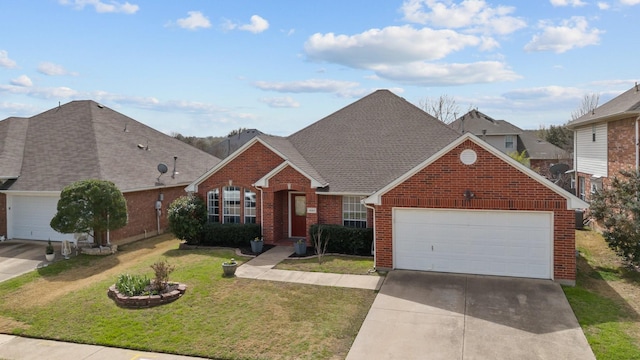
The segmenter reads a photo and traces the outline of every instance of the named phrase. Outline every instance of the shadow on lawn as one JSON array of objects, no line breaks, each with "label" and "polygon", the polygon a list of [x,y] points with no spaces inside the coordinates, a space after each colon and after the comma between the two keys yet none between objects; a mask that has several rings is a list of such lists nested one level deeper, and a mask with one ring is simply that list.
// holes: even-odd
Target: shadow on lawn
[{"label": "shadow on lawn", "polygon": [[581,253],[577,259],[578,276],[576,288],[565,288],[568,297],[582,325],[594,325],[612,322],[631,321],[640,321],[640,316],[634,309],[607,281],[619,281],[629,283],[639,287],[640,273],[625,267],[608,267],[592,266]]}]

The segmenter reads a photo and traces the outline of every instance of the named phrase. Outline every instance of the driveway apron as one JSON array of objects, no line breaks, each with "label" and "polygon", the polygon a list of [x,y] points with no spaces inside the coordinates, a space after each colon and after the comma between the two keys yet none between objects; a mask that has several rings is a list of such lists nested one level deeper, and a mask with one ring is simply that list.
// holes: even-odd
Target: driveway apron
[{"label": "driveway apron", "polygon": [[347,357],[348,360],[381,358],[388,359],[547,359],[591,359],[595,358],[559,284],[546,280],[449,274],[396,270],[389,273],[366,318]]},{"label": "driveway apron", "polygon": [[[14,240],[0,242],[0,282],[7,280],[38,268],[47,264],[45,260],[45,254],[46,242]],[[60,257],[58,248],[58,257]]]}]

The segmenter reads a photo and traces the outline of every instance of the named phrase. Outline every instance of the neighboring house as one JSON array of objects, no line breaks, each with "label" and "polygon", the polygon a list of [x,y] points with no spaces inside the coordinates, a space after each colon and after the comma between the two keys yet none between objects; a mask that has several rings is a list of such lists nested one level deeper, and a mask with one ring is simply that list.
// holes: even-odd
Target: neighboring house
[{"label": "neighboring house", "polygon": [[496,120],[474,109],[452,122],[450,126],[461,133],[470,133],[474,134],[504,153],[509,154],[516,152],[520,153],[526,151],[530,163],[530,167],[540,174],[548,178],[552,176],[549,171],[550,166],[554,164],[561,163],[571,164],[571,155],[565,150],[543,140],[531,131],[523,130],[516,126],[504,120]]},{"label": "neighboring house", "polygon": [[[109,235],[111,240],[122,241],[154,235],[167,228],[166,208],[176,198],[184,194],[184,187],[205,171],[217,164],[221,160],[93,101],[73,101],[29,118],[11,117],[0,122],[0,235],[6,234],[8,239],[53,240],[51,241],[71,240],[74,235],[57,233],[48,224],[57,211],[57,204],[62,188],[76,181],[87,179],[111,180],[125,194],[128,210],[128,224],[123,228],[113,231]],[[161,163],[167,164],[168,171],[161,176],[157,166]],[[160,217],[156,211],[157,201],[161,201]]]},{"label": "neighboring house", "polygon": [[266,244],[301,238],[310,241],[309,228],[314,223],[374,228],[375,266],[379,269],[405,269],[543,278],[569,283],[575,282],[575,256],[574,209],[589,206],[470,133],[462,135],[403,99],[386,90],[379,90],[287,137],[258,135],[189,185],[186,190],[201,195],[207,202],[210,221],[226,223],[260,223]]},{"label": "neighboring house", "polygon": [[225,158],[238,149],[247,142],[256,136],[263,133],[256,129],[246,129],[236,134],[229,136],[215,145],[214,145],[212,149],[211,154],[221,159]]},{"label": "neighboring house", "polygon": [[608,185],[611,178],[615,177],[621,170],[638,169],[639,153],[638,146],[640,139],[638,128],[638,122],[640,118],[640,90],[637,84],[632,88],[590,112],[570,122],[568,126],[574,133],[574,161],[576,194],[583,199],[588,200],[591,194],[604,186]]}]

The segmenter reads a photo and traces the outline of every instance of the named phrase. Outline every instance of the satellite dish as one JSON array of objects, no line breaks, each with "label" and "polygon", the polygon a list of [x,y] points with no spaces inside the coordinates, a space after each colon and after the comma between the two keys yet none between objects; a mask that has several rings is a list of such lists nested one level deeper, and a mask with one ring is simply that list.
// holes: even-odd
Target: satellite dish
[{"label": "satellite dish", "polygon": [[570,166],[566,164],[562,163],[552,165],[549,169],[550,173],[556,177],[557,177],[566,173],[570,168]]},{"label": "satellite dish", "polygon": [[157,169],[160,173],[161,175],[167,173],[168,171],[168,167],[167,165],[163,163],[159,163],[157,167]]}]

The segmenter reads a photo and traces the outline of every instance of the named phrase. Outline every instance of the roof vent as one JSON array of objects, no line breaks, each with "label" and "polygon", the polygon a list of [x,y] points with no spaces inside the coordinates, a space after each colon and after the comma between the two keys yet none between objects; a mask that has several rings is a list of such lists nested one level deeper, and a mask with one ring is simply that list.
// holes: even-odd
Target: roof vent
[{"label": "roof vent", "polygon": [[103,105],[99,103],[98,102],[97,106],[102,109],[103,107],[104,109],[104,105]]},{"label": "roof vent", "polygon": [[639,83],[635,82],[635,91],[638,92],[639,90],[638,84]]}]

